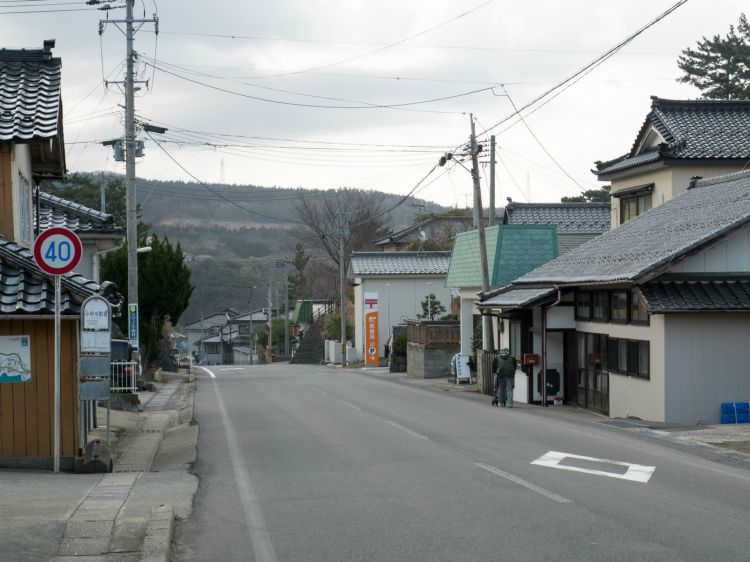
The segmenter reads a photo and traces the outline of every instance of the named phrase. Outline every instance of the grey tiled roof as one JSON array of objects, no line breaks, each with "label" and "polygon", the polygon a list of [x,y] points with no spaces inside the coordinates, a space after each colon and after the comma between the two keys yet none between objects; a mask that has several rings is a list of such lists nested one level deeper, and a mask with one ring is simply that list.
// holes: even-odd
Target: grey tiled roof
[{"label": "grey tiled roof", "polygon": [[643,280],[644,276],[658,273],[692,250],[697,249],[740,226],[750,223],[750,171],[699,181],[695,187],[625,223],[620,227],[595,238],[573,250],[519,278],[515,284],[567,284],[625,282]]},{"label": "grey tiled roof", "polygon": [[741,311],[750,310],[750,280],[711,280],[689,281],[663,281],[647,283],[639,287],[645,300],[648,311],[653,313],[672,312],[705,311]]},{"label": "grey tiled roof", "polygon": [[608,231],[611,227],[610,203],[514,203],[507,204],[505,210],[504,223],[510,224],[545,225],[556,225],[558,234],[598,234]]},{"label": "grey tiled roof", "polygon": [[101,233],[117,235],[121,234],[121,230],[114,225],[113,215],[98,211],[44,192],[39,191],[39,214],[35,216],[40,232],[52,227],[65,227],[79,234],[86,233]]},{"label": "grey tiled roof", "polygon": [[0,49],[0,141],[24,141],[48,139],[56,137],[58,133],[60,110],[61,62],[59,58],[53,58],[50,50],[52,44],[45,42],[45,49],[17,50]]},{"label": "grey tiled roof", "polygon": [[[665,159],[742,159],[750,157],[750,100],[669,100],[652,97],[651,109],[629,153],[621,158],[611,161],[597,163],[597,174],[605,175],[647,163]],[[638,143],[644,132],[654,126],[666,141],[659,146],[658,150],[637,154]]]},{"label": "grey tiled roof", "polygon": [[424,251],[422,252],[354,252],[351,257],[350,274],[356,277],[378,275],[443,275],[447,273],[450,262],[451,252],[443,251]]},{"label": "grey tiled roof", "polygon": [[[0,314],[54,314],[54,284],[50,277],[42,273],[34,261],[31,251],[0,236]],[[74,315],[80,313],[80,305],[83,300],[98,290],[98,284],[78,274],[71,273],[62,276],[61,313]]]},{"label": "grey tiled roof", "polygon": [[517,308],[527,306],[543,298],[556,294],[555,290],[551,288],[533,289],[520,288],[518,289],[510,289],[478,302],[480,307],[499,308]]}]

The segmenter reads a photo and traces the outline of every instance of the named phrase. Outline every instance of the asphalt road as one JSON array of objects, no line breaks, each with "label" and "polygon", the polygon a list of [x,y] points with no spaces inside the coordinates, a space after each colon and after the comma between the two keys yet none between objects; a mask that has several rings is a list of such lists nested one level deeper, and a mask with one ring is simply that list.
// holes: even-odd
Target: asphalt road
[{"label": "asphalt road", "polygon": [[193,468],[201,480],[191,518],[177,526],[175,555],[178,560],[340,561],[371,560],[459,561],[464,560],[549,561],[746,561],[750,555],[750,471],[714,463],[658,444],[596,425],[595,418],[570,419],[553,413],[546,417],[528,408],[502,409],[446,393],[431,392],[339,369],[282,365],[250,367],[212,367],[200,374],[194,412],[200,427],[198,459]]}]

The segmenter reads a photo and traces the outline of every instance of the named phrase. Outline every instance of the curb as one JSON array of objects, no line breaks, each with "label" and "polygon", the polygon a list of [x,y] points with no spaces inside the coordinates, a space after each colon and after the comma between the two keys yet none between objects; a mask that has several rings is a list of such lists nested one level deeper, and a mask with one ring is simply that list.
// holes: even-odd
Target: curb
[{"label": "curb", "polygon": [[171,504],[167,504],[152,509],[144,540],[141,560],[144,562],[169,562],[171,559],[171,548],[174,532],[174,512]]}]

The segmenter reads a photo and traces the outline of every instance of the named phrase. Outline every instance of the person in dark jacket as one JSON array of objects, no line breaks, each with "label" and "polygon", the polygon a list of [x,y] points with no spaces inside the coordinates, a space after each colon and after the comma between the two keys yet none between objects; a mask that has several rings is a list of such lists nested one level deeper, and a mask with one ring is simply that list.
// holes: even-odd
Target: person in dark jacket
[{"label": "person in dark jacket", "polygon": [[500,356],[495,361],[493,369],[496,377],[495,392],[495,397],[492,402],[492,405],[497,406],[499,404],[504,407],[513,407],[513,398],[514,380],[516,368],[516,361],[507,348],[500,349]]}]

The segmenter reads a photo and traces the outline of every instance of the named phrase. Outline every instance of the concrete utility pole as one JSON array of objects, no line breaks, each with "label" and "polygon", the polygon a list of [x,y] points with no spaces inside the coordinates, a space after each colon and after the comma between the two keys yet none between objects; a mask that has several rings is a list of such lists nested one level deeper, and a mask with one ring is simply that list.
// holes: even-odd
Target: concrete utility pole
[{"label": "concrete utility pole", "polygon": [[268,329],[267,352],[267,363],[272,363],[272,293],[271,284],[269,280],[268,285],[267,293],[268,305],[268,311],[267,315],[268,323]]},{"label": "concrete utility pole", "polygon": [[490,138],[490,175],[489,208],[489,215],[488,226],[495,226],[495,216],[496,212],[495,205],[495,165],[496,143],[495,137],[493,134]]},{"label": "concrete utility pole", "polygon": [[[482,219],[482,203],[478,162],[478,157],[479,149],[476,142],[475,129],[473,114],[470,114],[471,127],[470,148],[470,152],[472,160],[472,174],[474,190],[474,201],[475,215],[478,219],[478,232],[479,244],[480,264],[482,280],[482,292],[485,293],[489,291],[489,280],[487,259],[486,244],[484,221]],[[482,314],[483,331],[482,346],[483,351],[487,351],[491,349],[490,337],[492,333],[492,324],[490,315]]]},{"label": "concrete utility pole", "polygon": [[345,264],[345,242],[344,238],[346,230],[345,219],[343,209],[339,206],[337,222],[339,241],[340,297],[340,318],[342,366],[346,366],[347,362],[346,353],[346,315],[345,292],[345,274],[344,270]]},{"label": "concrete utility pole", "polygon": [[[140,19],[133,19],[133,8],[135,0],[125,0],[126,18],[122,20],[109,19],[100,21],[99,28],[100,36],[106,24],[124,24],[126,41],[126,74],[124,82],[125,106],[125,138],[126,160],[126,206],[128,258],[128,310],[135,304],[135,314],[128,313],[129,323],[129,330],[128,337],[132,333],[138,334],[139,311],[138,306],[138,274],[137,251],[138,244],[137,233],[137,212],[135,176],[135,158],[136,152],[134,100],[135,86],[134,74],[135,54],[133,45],[134,39],[134,24],[154,23],[158,35],[158,18]],[[133,342],[137,357],[140,353],[137,336]],[[136,323],[133,330],[132,322]]]},{"label": "concrete utility pole", "polygon": [[288,266],[290,262],[286,259],[276,262],[276,267],[279,268],[284,267],[284,324],[285,334],[284,343],[285,357],[289,358],[290,352],[289,329],[289,300],[288,277]]}]

